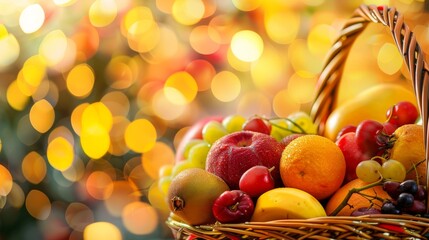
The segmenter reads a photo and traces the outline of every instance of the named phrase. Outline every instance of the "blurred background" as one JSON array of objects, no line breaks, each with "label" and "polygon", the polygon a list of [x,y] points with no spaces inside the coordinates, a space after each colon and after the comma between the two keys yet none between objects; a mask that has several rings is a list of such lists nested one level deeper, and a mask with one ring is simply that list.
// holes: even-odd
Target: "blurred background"
[{"label": "blurred background", "polygon": [[[226,0],[44,0],[0,0],[0,239],[70,239],[169,239],[172,235],[164,223],[169,213],[163,198],[164,190],[159,181],[159,172],[162,166],[174,163],[174,151],[182,136],[193,123],[206,116],[237,114],[249,117],[255,114],[284,117],[298,110],[308,111],[313,98],[318,74],[324,65],[324,58],[344,23],[360,4],[388,5],[396,8],[405,15],[406,22],[414,32],[424,51],[429,52],[429,20],[423,0]],[[383,82],[395,82],[410,87],[409,75],[391,38],[384,27],[370,25],[356,43],[348,59],[339,100],[345,101],[369,86]]]}]

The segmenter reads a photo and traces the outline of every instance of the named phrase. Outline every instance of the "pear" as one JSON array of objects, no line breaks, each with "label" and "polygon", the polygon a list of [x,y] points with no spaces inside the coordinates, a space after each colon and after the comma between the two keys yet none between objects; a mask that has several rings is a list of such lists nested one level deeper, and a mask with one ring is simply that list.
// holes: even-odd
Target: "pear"
[{"label": "pear", "polygon": [[392,136],[390,140],[393,144],[391,148],[387,150],[388,158],[396,160],[402,163],[408,172],[406,178],[407,179],[411,179],[418,180],[419,184],[426,185],[426,168],[427,164],[425,160],[425,151],[423,133],[423,128],[421,125],[413,124],[406,124],[396,129]]},{"label": "pear", "polygon": [[192,168],[188,169],[185,169],[172,179],[172,181],[168,191],[168,200],[170,211],[189,225],[195,225],[210,224],[216,221],[212,212],[212,207],[215,200],[225,191],[229,190],[228,185],[219,177],[209,172],[199,168]]}]

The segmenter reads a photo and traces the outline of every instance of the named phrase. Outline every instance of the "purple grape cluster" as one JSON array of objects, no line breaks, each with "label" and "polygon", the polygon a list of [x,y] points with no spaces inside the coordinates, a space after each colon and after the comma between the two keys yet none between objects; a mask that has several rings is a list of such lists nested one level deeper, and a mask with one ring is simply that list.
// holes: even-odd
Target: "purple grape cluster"
[{"label": "purple grape cluster", "polygon": [[402,182],[389,181],[383,182],[383,189],[388,193],[392,200],[388,200],[384,202],[381,208],[381,212],[385,214],[399,214],[406,213],[415,215],[420,214],[424,214],[426,211],[426,190],[424,186],[417,184],[415,180],[406,180]]}]

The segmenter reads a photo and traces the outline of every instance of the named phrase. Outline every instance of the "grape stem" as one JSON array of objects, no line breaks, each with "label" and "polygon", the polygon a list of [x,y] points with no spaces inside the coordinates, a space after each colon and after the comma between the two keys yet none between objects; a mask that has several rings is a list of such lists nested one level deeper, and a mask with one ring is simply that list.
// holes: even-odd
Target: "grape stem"
[{"label": "grape stem", "polygon": [[[263,119],[269,122],[271,125],[286,131],[288,131],[292,133],[300,133],[307,134],[307,132],[298,124],[292,120],[288,118],[270,118],[272,119],[261,117]],[[280,125],[272,121],[277,119],[283,119],[291,123],[299,129],[301,131],[295,131],[288,128]]]},{"label": "grape stem", "polygon": [[426,161],[426,159],[424,159],[420,161],[415,164],[413,163],[412,167],[409,169],[408,169],[406,173],[408,174],[409,173],[414,170],[416,175],[416,181],[418,185],[419,183],[419,175],[417,170],[417,166],[418,166],[422,163]]},{"label": "grape stem", "polygon": [[[372,188],[376,186],[382,185],[382,184],[384,180],[382,177],[381,179],[375,182],[364,186],[359,188],[353,188],[349,190],[347,194],[343,200],[337,207],[330,215],[335,216],[346,206],[348,205],[348,202],[352,195],[356,193],[360,194],[365,197],[365,196],[369,197],[359,192],[361,191]],[[384,199],[379,199],[381,198],[370,196],[373,198],[378,200],[382,200]],[[372,201],[368,199],[368,198],[366,198],[370,201]]]}]

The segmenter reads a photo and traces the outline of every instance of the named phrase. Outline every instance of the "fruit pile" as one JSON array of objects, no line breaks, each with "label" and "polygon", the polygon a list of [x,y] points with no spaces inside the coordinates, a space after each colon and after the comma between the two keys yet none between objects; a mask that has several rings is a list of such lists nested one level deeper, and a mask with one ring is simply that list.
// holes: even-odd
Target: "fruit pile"
[{"label": "fruit pile", "polygon": [[189,130],[178,147],[176,157],[176,164],[162,169],[158,183],[163,191],[171,212],[170,217],[190,225],[212,224],[216,222],[227,223],[237,223],[249,221],[266,221],[291,218],[309,218],[330,215],[358,215],[378,213],[401,214],[423,214],[426,210],[426,198],[424,148],[422,127],[418,122],[419,114],[414,104],[406,101],[395,103],[387,112],[385,121],[363,120],[357,126],[347,125],[332,139],[317,134],[317,127],[307,113],[297,112],[285,118],[267,118],[260,116],[254,116],[248,119],[238,115],[204,119]]}]

